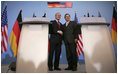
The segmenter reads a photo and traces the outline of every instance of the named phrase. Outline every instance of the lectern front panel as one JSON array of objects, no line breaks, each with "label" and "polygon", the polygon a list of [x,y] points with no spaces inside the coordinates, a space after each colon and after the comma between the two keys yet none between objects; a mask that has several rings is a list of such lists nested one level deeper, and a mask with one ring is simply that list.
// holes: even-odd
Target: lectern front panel
[{"label": "lectern front panel", "polygon": [[17,71],[15,72],[25,72],[29,73],[32,72],[30,73],[35,72],[47,72],[48,70],[47,66],[48,54],[48,25],[44,24],[36,25],[38,24],[26,24],[22,26],[21,34],[20,38],[18,51],[17,62]]},{"label": "lectern front panel", "polygon": [[[82,25],[82,29],[81,27],[82,33],[83,42],[84,50],[83,48],[84,52],[85,60],[86,72],[93,73],[97,73],[97,72],[101,73],[106,72],[104,73],[109,73],[116,72],[116,68],[115,63],[114,53],[112,45],[111,36],[108,28],[107,25],[95,25],[97,24],[93,25],[89,25],[85,24],[87,25]],[[107,22],[103,19],[105,18],[94,17],[96,18],[85,18],[80,21],[83,23],[85,22],[86,24],[88,20],[88,23],[97,22],[95,23],[99,22],[97,23],[101,22],[105,23]]]}]

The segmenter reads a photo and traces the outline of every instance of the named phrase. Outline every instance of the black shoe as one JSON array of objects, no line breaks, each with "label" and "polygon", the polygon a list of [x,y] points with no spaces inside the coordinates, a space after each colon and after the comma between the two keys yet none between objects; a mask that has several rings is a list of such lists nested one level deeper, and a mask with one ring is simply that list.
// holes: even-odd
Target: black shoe
[{"label": "black shoe", "polygon": [[53,68],[49,68],[49,71],[53,71]]},{"label": "black shoe", "polygon": [[58,68],[54,68],[54,70],[59,70],[60,71],[62,69]]},{"label": "black shoe", "polygon": [[72,70],[72,68],[71,67],[67,67],[67,68],[64,69],[66,70]]},{"label": "black shoe", "polygon": [[72,68],[72,71],[77,71],[77,68]]}]

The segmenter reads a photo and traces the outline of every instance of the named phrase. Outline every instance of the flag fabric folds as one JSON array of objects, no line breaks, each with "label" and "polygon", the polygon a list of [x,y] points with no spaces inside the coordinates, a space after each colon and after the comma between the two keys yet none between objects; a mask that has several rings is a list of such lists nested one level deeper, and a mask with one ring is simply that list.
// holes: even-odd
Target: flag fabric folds
[{"label": "flag fabric folds", "polygon": [[83,49],[83,45],[82,38],[82,34],[78,34],[78,37],[76,45],[77,46],[76,50],[77,48],[77,52],[78,56],[82,54],[84,54]]},{"label": "flag fabric folds", "polygon": [[48,8],[72,8],[72,2],[48,2],[47,5],[48,3]]},{"label": "flag fabric folds", "polygon": [[5,6],[5,8],[2,13],[1,18],[1,53],[2,53],[7,51],[8,39],[8,25],[7,12],[7,6]]},{"label": "flag fabric folds", "polygon": [[48,53],[50,53],[50,38],[48,38]]},{"label": "flag fabric folds", "polygon": [[74,20],[77,24],[78,22],[78,21],[76,13],[75,14]]},{"label": "flag fabric folds", "polygon": [[113,11],[112,22],[112,40],[114,44],[117,44],[117,13],[115,9],[115,7],[113,7]]},{"label": "flag fabric folds", "polygon": [[18,56],[17,55],[18,46],[19,42],[20,32],[22,27],[23,26],[19,23],[22,22],[22,13],[21,15],[22,11],[21,9],[16,20],[12,29],[12,31],[10,35],[10,44],[14,57]]},{"label": "flag fabric folds", "polygon": [[[78,31],[78,36],[76,44],[76,48],[77,54],[78,56],[85,53],[83,53],[83,48],[82,35],[80,26],[76,26],[79,27],[76,29],[78,29],[77,33]],[[74,20],[77,24],[78,22],[78,21],[76,13],[75,14]]]}]

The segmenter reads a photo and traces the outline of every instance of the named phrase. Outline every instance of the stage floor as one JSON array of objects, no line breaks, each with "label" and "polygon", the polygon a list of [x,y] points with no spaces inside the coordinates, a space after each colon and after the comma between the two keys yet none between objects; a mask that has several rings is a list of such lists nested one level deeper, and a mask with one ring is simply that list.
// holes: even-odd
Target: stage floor
[{"label": "stage floor", "polygon": [[[77,73],[86,73],[85,66],[85,64],[81,63],[80,64],[78,63],[77,71],[68,71],[64,70],[67,66],[67,64],[60,64],[60,68],[63,70],[59,71],[55,71],[57,70],[52,71],[48,71],[48,73],[74,73],[72,72]],[[11,73],[15,73],[15,72],[10,70],[8,71],[8,70],[8,66],[10,65],[2,65],[1,68],[1,73],[7,73],[5,72]]]}]

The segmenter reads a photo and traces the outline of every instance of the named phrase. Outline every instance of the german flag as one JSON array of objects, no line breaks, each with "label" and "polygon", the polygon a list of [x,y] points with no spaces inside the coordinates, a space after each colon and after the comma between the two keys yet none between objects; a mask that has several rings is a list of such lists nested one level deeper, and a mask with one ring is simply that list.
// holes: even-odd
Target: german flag
[{"label": "german flag", "polygon": [[117,13],[115,9],[115,7],[113,7],[113,11],[112,22],[112,40],[114,44],[117,44]]},{"label": "german flag", "polygon": [[22,26],[20,23],[21,21],[22,23],[22,13],[21,15],[22,11],[21,9],[16,20],[12,29],[12,31],[10,35],[10,44],[14,57],[18,56],[17,55],[17,53],[19,41],[20,34]]},{"label": "german flag", "polygon": [[47,2],[48,6],[48,8],[72,8],[72,2]]}]

